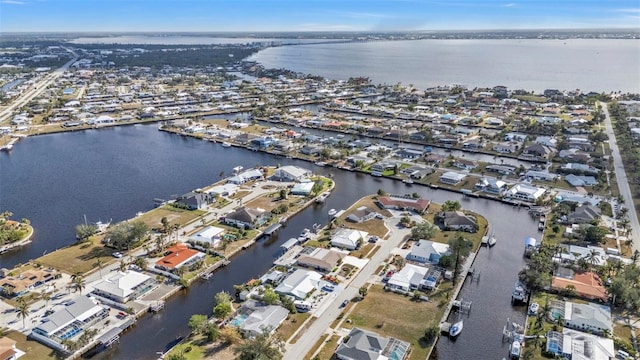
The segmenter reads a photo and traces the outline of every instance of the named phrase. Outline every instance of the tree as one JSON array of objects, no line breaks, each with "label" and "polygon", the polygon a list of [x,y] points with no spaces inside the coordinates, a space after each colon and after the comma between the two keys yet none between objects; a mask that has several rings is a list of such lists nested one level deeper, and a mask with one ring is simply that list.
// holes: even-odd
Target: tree
[{"label": "tree", "polygon": [[382,189],[380,189],[382,188],[378,189],[377,194],[380,196],[386,196],[386,192]]},{"label": "tree", "polygon": [[30,312],[30,306],[23,297],[19,297],[18,300],[18,305],[16,308],[16,312],[18,313],[18,317],[22,317],[23,327],[24,328],[26,327],[25,322],[26,318],[29,316]]},{"label": "tree", "polygon": [[232,344],[236,344],[241,341],[241,337],[236,327],[231,326],[227,326],[223,328],[222,328],[219,333],[219,337],[222,343],[230,345]]},{"label": "tree", "polygon": [[552,259],[555,249],[551,246],[543,245],[527,259],[527,264],[525,268],[519,272],[519,280],[524,285],[528,292],[528,296],[530,297],[533,291],[539,291],[550,285],[554,267]]},{"label": "tree", "polygon": [[208,341],[215,341],[219,336],[220,331],[219,330],[218,326],[214,323],[207,323],[204,333],[206,336]]},{"label": "tree", "polygon": [[82,294],[82,290],[86,287],[86,280],[85,280],[83,275],[81,274],[75,273],[77,274],[72,275],[72,286],[74,289],[74,291],[79,291],[81,295]]},{"label": "tree", "polygon": [[428,344],[432,344],[437,337],[440,332],[440,330],[437,325],[432,325],[426,329],[424,335],[424,339]]},{"label": "tree", "polygon": [[359,288],[359,294],[362,298],[366,297],[367,293],[368,293],[368,289],[366,285],[364,285]]},{"label": "tree", "polygon": [[464,238],[459,234],[448,242],[451,253],[454,259],[454,272],[453,281],[454,287],[457,282],[457,279],[459,274],[460,266],[463,260],[469,255],[472,248],[472,243]]},{"label": "tree", "polygon": [[75,228],[75,233],[76,239],[80,242],[84,242],[86,241],[92,236],[98,232],[98,227],[94,225],[79,224]]},{"label": "tree", "polygon": [[123,222],[115,225],[108,229],[105,235],[105,241],[108,245],[120,250],[128,250],[141,242],[149,231],[149,227],[142,221],[134,221],[132,222]]},{"label": "tree", "polygon": [[458,201],[454,201],[448,200],[442,205],[442,211],[457,211],[461,209],[461,205]]},{"label": "tree", "polygon": [[584,231],[585,240],[586,242],[599,244],[604,242],[607,231],[603,228],[599,226],[588,226]]},{"label": "tree", "polygon": [[435,225],[427,221],[423,221],[415,226],[411,230],[411,238],[416,239],[429,239],[434,236],[438,229]]},{"label": "tree", "polygon": [[236,348],[235,352],[238,356],[237,359],[242,360],[278,360],[282,359],[284,350],[284,342],[275,336],[270,336],[270,329],[264,329],[261,333],[252,338],[248,339]]},{"label": "tree", "polygon": [[264,292],[263,297],[263,302],[269,305],[272,305],[278,302],[279,298],[278,294],[277,294],[273,288],[269,287],[267,287]]},{"label": "tree", "polygon": [[94,263],[93,266],[98,268],[99,272],[100,279],[102,276],[101,271],[104,265],[104,260],[101,259],[103,258],[98,257]]},{"label": "tree", "polygon": [[43,290],[40,294],[41,299],[45,301],[45,309],[48,305],[48,303],[51,299],[51,293]]},{"label": "tree", "polygon": [[215,306],[213,310],[214,316],[219,319],[224,319],[233,311],[231,303],[231,298],[229,294],[225,292],[220,292],[215,295]]},{"label": "tree", "polygon": [[190,317],[190,318],[188,322],[188,326],[193,333],[196,334],[200,334],[204,332],[205,332],[208,321],[207,316],[205,315],[199,314],[195,314]]}]

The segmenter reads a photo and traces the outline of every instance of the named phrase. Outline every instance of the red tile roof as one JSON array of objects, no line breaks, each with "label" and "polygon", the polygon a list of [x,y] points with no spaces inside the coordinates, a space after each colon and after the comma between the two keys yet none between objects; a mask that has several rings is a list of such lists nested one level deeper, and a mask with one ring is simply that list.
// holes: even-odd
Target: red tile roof
[{"label": "red tile roof", "polygon": [[575,273],[573,279],[569,279],[558,277],[553,277],[552,282],[552,288],[556,290],[565,290],[567,286],[572,285],[575,287],[575,291],[577,295],[588,299],[598,299],[604,301],[608,301],[608,295],[606,289],[603,285],[599,276],[590,272],[583,273]]},{"label": "red tile roof", "polygon": [[170,253],[161,259],[156,262],[157,265],[163,267],[167,269],[173,269],[180,265],[191,258],[199,253],[198,251],[189,248],[183,244],[177,244],[168,248],[166,251]]}]

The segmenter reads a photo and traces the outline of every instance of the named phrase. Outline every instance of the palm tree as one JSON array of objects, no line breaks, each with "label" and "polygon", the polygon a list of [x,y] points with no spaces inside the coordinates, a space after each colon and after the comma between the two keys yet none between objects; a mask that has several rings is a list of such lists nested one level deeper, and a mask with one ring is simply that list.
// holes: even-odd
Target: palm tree
[{"label": "palm tree", "polygon": [[126,271],[127,267],[127,263],[122,259],[121,258],[119,265],[119,271],[122,272]]},{"label": "palm tree", "polygon": [[49,292],[45,292],[44,290],[40,292],[41,298],[41,299],[45,301],[45,309],[48,305],[48,303],[51,298],[51,293]]},{"label": "palm tree", "polygon": [[83,276],[84,275],[77,275],[72,279],[73,287],[75,291],[79,291],[81,295],[82,294],[82,290],[86,287],[86,281]]},{"label": "palm tree", "polygon": [[100,278],[102,279],[102,276],[101,271],[103,267],[104,263],[104,259],[103,261],[102,258],[98,257],[96,261],[93,265],[94,267],[98,267],[99,271]]},{"label": "palm tree", "polygon": [[30,306],[23,297],[19,297],[18,300],[18,305],[16,309],[17,313],[18,313],[18,317],[21,317],[23,322],[23,328],[25,328],[26,327],[25,322],[26,319],[29,315]]},{"label": "palm tree", "polygon": [[588,262],[589,262],[591,268],[595,267],[595,266],[598,262],[598,257],[599,253],[594,249],[592,249],[586,257]]}]

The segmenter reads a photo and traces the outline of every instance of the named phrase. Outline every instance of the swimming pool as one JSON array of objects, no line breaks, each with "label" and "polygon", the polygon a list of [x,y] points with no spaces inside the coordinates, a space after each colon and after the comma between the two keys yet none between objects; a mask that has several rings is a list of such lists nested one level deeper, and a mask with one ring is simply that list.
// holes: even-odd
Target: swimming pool
[{"label": "swimming pool", "polygon": [[247,319],[248,315],[244,314],[240,314],[231,321],[231,325],[238,327]]}]

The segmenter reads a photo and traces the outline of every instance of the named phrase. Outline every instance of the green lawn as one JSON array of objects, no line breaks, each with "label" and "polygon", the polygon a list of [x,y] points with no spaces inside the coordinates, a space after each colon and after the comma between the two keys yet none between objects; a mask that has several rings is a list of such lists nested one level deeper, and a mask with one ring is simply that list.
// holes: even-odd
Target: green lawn
[{"label": "green lawn", "polygon": [[293,314],[290,314],[284,322],[280,325],[276,331],[276,334],[280,336],[283,341],[287,341],[304,322],[310,317],[311,313],[297,313]]},{"label": "green lawn", "polygon": [[23,334],[19,332],[15,331],[10,332],[5,335],[11,339],[16,341],[16,347],[26,353],[26,354],[19,358],[25,360],[64,359],[67,357],[57,353],[51,349],[34,340],[29,339]]},{"label": "green lawn", "polygon": [[103,246],[101,243],[102,236],[93,236],[89,242],[71,245],[67,247],[57,250],[42,257],[38,258],[37,262],[44,266],[49,266],[70,274],[78,272],[85,273],[95,268],[94,265],[98,259],[102,260],[105,266],[109,263],[115,261],[111,254],[116,250]]},{"label": "green lawn", "polygon": [[182,226],[205,214],[207,212],[200,210],[187,210],[166,205],[161,207],[156,208],[145,213],[135,219],[143,222],[151,228],[161,228],[161,218],[166,217],[170,224],[178,224]]}]

